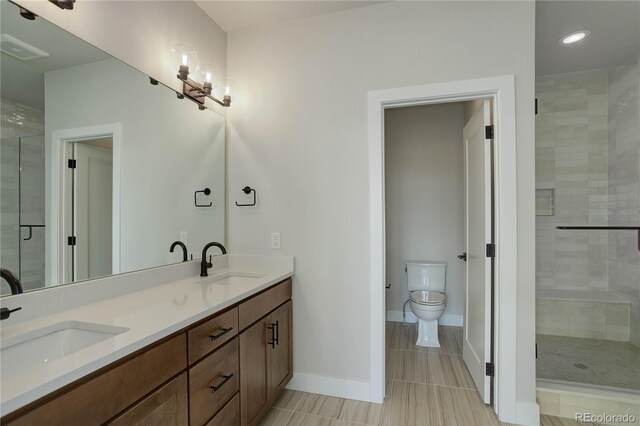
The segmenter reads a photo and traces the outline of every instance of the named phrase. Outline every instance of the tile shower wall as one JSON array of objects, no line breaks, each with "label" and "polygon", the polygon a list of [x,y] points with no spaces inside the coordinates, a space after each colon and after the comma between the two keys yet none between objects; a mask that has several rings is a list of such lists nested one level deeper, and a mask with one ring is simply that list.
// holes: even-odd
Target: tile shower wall
[{"label": "tile shower wall", "polygon": [[[608,213],[609,225],[638,225],[640,220],[640,73],[638,65],[614,68],[609,71],[608,110],[608,156],[609,160],[608,179]],[[630,341],[640,347],[640,254],[637,248],[637,237],[634,232],[624,231],[610,231],[608,238],[608,260],[610,289],[625,296],[631,302]]]},{"label": "tile shower wall", "polygon": [[0,164],[2,171],[0,184],[2,193],[0,204],[1,228],[0,249],[2,266],[16,272],[20,271],[20,277],[25,290],[42,287],[44,283],[45,240],[43,228],[34,228],[31,240],[23,241],[29,235],[26,229],[19,230],[19,223],[28,224],[44,224],[44,181],[45,177],[44,156],[44,112],[4,99],[0,99],[1,116],[0,121],[1,133]]},{"label": "tile shower wall", "polygon": [[626,303],[620,303],[563,299],[544,299],[536,299],[536,332],[539,334],[577,337],[625,342],[629,341],[630,327],[630,305]]},{"label": "tile shower wall", "polygon": [[541,79],[536,82],[536,91],[539,102],[539,113],[536,118],[536,188],[541,189],[555,189],[554,216],[536,216],[536,286],[571,289],[608,289],[607,265],[608,240],[606,232],[560,231],[555,229],[556,225],[598,225],[607,223],[608,164],[607,133],[607,71],[558,75]]}]

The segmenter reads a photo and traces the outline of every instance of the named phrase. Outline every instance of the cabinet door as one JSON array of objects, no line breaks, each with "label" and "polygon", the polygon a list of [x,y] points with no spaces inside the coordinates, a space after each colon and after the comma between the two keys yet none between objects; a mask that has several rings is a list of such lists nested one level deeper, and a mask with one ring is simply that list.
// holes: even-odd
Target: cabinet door
[{"label": "cabinet door", "polygon": [[245,331],[240,336],[240,370],[241,378],[240,383],[241,405],[241,421],[242,425],[250,425],[258,423],[262,416],[267,410],[269,405],[268,394],[268,375],[266,342],[267,318],[259,321]]},{"label": "cabinet door", "polygon": [[139,426],[152,426],[162,424],[181,426],[185,426],[188,424],[187,393],[187,373],[182,374],[135,405],[127,410],[110,423],[113,425],[124,426],[134,425]]},{"label": "cabinet door", "polygon": [[292,302],[289,301],[271,313],[268,326],[267,339],[268,343],[275,339],[275,344],[267,344],[269,381],[268,385],[269,393],[269,400],[274,401],[292,376]]}]

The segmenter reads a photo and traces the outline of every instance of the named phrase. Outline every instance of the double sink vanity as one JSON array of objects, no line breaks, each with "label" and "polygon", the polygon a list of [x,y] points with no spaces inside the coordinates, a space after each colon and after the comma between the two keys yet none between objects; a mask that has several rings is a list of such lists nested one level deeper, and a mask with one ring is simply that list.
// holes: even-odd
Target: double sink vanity
[{"label": "double sink vanity", "polygon": [[224,255],[214,257],[209,277],[198,277],[200,262],[190,262],[2,298],[2,308],[23,308],[2,322],[0,400],[1,422],[8,425],[59,424],[148,424],[203,425],[257,424],[292,376],[292,322],[291,277],[293,273],[293,257]]},{"label": "double sink vanity", "polygon": [[[101,424],[216,425],[257,424],[292,376],[291,277],[294,271],[293,256],[225,255],[227,198],[237,200],[232,209],[260,206],[248,203],[249,192],[236,187],[227,195],[225,160],[227,91],[222,104],[185,92],[185,83],[205,88],[192,80],[201,77],[194,62],[188,82],[172,71],[163,82],[134,68],[69,31],[67,19],[60,20],[63,29],[44,18],[55,15],[56,5],[45,2],[38,14],[27,10],[34,2],[0,2],[1,34],[21,49],[3,49],[0,131],[2,243],[0,249],[0,423],[10,425],[84,425]],[[226,69],[215,70],[215,58],[202,55],[212,76],[225,77]],[[216,245],[224,255],[208,258],[207,249]],[[40,52],[37,57],[25,56],[24,45]],[[223,88],[209,83],[211,94],[219,97]]]}]

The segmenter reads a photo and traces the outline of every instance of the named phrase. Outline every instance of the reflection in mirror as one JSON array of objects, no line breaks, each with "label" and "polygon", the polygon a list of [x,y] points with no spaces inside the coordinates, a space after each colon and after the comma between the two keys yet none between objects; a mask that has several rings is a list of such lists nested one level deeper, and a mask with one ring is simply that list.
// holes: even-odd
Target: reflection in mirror
[{"label": "reflection in mirror", "polygon": [[[192,102],[177,99],[175,92],[161,85],[152,85],[147,76],[39,17],[32,22],[21,17],[17,6],[2,0],[1,25],[2,29],[0,153],[1,173],[1,230],[0,265],[18,277],[25,291],[179,262],[183,259],[182,250],[168,251],[174,241],[182,241],[187,247],[189,259],[199,257],[200,250],[209,241],[224,242],[225,119],[214,112],[194,110]],[[1,295],[10,294],[9,284],[2,279]],[[210,194],[198,193],[194,201],[194,193],[210,187]]]}]

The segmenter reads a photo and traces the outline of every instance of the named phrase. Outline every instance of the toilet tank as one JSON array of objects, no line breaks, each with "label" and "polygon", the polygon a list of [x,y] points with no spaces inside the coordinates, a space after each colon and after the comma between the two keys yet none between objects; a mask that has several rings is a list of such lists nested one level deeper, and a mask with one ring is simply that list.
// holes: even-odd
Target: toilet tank
[{"label": "toilet tank", "polygon": [[444,292],[445,290],[445,277],[447,262],[438,260],[406,260],[407,282],[409,292],[422,290]]}]

